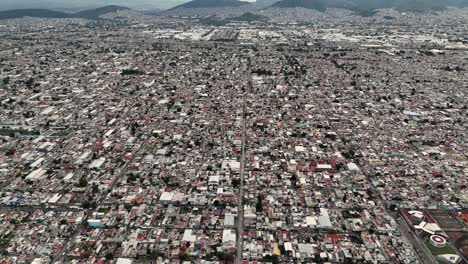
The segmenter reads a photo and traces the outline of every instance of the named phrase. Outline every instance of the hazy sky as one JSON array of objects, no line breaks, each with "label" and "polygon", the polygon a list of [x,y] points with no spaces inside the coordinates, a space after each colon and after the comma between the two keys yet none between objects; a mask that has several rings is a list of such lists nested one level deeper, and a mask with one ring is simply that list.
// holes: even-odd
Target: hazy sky
[{"label": "hazy sky", "polygon": [[133,8],[169,8],[182,3],[190,1],[188,0],[0,0],[0,8],[1,10],[17,8],[73,8],[82,7],[99,6],[108,5],[112,4],[121,5]]}]

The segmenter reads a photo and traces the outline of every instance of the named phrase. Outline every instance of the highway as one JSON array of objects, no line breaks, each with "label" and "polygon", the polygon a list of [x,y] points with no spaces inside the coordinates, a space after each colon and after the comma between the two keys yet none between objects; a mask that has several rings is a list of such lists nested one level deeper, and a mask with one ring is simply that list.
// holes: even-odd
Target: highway
[{"label": "highway", "polygon": [[362,170],[363,175],[364,174],[372,192],[376,193],[378,194],[376,198],[379,204],[385,208],[386,212],[393,217],[396,221],[398,225],[398,230],[402,232],[403,234],[413,246],[416,254],[419,259],[420,263],[427,264],[436,264],[438,263],[433,256],[426,247],[420,240],[418,236],[414,233],[411,226],[409,226],[402,215],[390,210],[389,211],[389,206],[386,201],[382,199],[379,191],[375,189],[368,174],[365,170]]},{"label": "highway", "polygon": [[412,227],[410,227],[404,218],[400,215],[395,217],[397,222],[399,225],[399,229],[405,236],[410,242],[412,244],[415,251],[421,262],[421,263],[428,264],[436,264],[438,263],[432,255],[427,248],[420,240],[417,235],[413,232]]}]

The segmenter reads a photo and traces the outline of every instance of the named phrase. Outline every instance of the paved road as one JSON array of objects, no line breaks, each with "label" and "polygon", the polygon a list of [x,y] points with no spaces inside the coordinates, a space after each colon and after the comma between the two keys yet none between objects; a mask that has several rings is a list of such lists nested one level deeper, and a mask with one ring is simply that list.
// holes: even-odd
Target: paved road
[{"label": "paved road", "polygon": [[364,170],[362,171],[366,178],[373,193],[377,193],[376,199],[378,202],[378,204],[383,206],[388,214],[392,216],[396,221],[399,227],[398,230],[402,232],[403,234],[413,246],[415,250],[416,254],[419,259],[420,263],[427,264],[436,264],[438,263],[426,247],[420,240],[418,236],[413,232],[412,228],[408,224],[403,218],[403,216],[394,212],[389,209],[389,206],[386,201],[382,199],[379,191],[375,189],[367,172]]},{"label": "paved road", "polygon": [[449,240],[447,240],[447,242],[458,254],[461,258],[462,258],[463,262],[468,263],[468,260],[458,248]]},{"label": "paved road", "polygon": [[0,205],[0,209],[3,210],[15,211],[34,212],[38,210],[46,211],[63,212],[72,212],[70,211],[77,212],[82,211],[85,209],[72,207],[68,204],[64,204],[66,205],[57,205],[53,206],[43,205],[22,205],[14,206],[4,205]]},{"label": "paved road", "polygon": [[413,231],[412,229],[408,224],[403,218],[402,216],[397,216],[396,218],[397,222],[399,225],[399,230],[403,233],[413,246],[421,262],[421,263],[428,264],[436,264],[438,263],[426,247],[426,246],[422,244],[418,237]]},{"label": "paved road", "polygon": [[244,212],[243,200],[244,194],[244,189],[245,167],[245,145],[246,129],[245,112],[246,96],[244,93],[243,104],[243,111],[242,132],[241,155],[240,164],[241,162],[240,175],[239,193],[238,198],[238,210],[237,233],[237,259],[236,263],[242,263],[243,240],[242,242],[243,225],[244,219],[243,220]]},{"label": "paved road", "polygon": [[242,120],[242,130],[241,153],[241,158],[240,162],[241,166],[240,171],[240,179],[238,199],[238,211],[237,232],[236,248],[237,247],[236,263],[240,264],[242,263],[243,243],[243,238],[242,238],[244,222],[244,207],[243,203],[244,191],[245,169],[245,156],[246,134],[246,114],[247,94],[251,89],[251,60],[249,57],[248,62],[248,85],[247,89],[243,93]]}]

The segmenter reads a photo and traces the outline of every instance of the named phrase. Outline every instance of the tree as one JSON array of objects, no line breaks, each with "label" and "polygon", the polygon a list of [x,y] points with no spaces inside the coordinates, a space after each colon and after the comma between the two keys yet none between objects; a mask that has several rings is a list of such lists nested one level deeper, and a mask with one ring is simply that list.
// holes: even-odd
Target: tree
[{"label": "tree", "polygon": [[238,187],[240,183],[240,179],[236,178],[232,180],[232,183],[234,188],[238,188]]},{"label": "tree", "polygon": [[3,78],[2,82],[3,82],[4,85],[7,85],[10,81],[10,79],[8,75],[7,77]]},{"label": "tree", "polygon": [[[282,256],[283,255],[287,252],[286,251],[284,245],[283,243],[283,245],[279,245],[279,247],[278,247]],[[308,236],[309,242],[310,244],[310,239]]]},{"label": "tree", "polygon": [[234,254],[230,253],[221,252],[217,252],[216,254],[216,258],[217,256],[218,260],[223,261],[234,261],[235,257]]},{"label": "tree", "polygon": [[131,130],[131,135],[134,136],[135,136],[137,128],[137,124],[135,122],[133,125],[132,123]]},{"label": "tree", "polygon": [[209,253],[208,252],[205,256],[205,260],[207,261],[211,261],[213,258],[214,257],[213,254]]},{"label": "tree", "polygon": [[268,262],[272,262],[273,264],[277,264],[279,263],[278,256],[274,255],[273,256],[271,255],[266,255],[265,257],[264,255],[263,261]]},{"label": "tree", "polygon": [[343,156],[348,159],[350,159],[354,158],[355,155],[355,151],[352,149],[351,149],[348,151],[343,153]]},{"label": "tree", "polygon": [[82,177],[81,177],[78,183],[78,187],[81,187],[82,188],[87,186],[88,184],[88,182],[84,176]]},{"label": "tree", "polygon": [[106,260],[111,260],[115,257],[114,256],[111,252],[108,252],[108,254],[107,252],[105,256]]},{"label": "tree", "polygon": [[182,251],[179,255],[179,259],[182,261],[188,261],[190,258],[191,257],[187,254],[189,253],[183,252]]},{"label": "tree", "polygon": [[138,178],[133,174],[132,173],[128,175],[127,181],[129,182],[133,182]]},{"label": "tree", "polygon": [[132,209],[133,205],[131,204],[125,204],[124,206],[127,211],[130,211]]},{"label": "tree", "polygon": [[92,191],[94,193],[98,193],[99,192],[99,188],[97,184],[93,184]]},{"label": "tree", "polygon": [[34,81],[34,80],[35,79],[32,78],[28,79],[25,83],[27,87],[28,88],[32,88]]},{"label": "tree", "polygon": [[86,209],[90,208],[90,204],[91,205],[89,201],[87,200],[86,200],[82,202],[82,207]]},{"label": "tree", "polygon": [[147,248],[146,253],[149,259],[155,259],[160,256],[164,256],[159,251],[155,249],[151,250],[150,248]]},{"label": "tree", "polygon": [[297,180],[297,176],[294,174],[293,174],[290,179],[291,179],[292,182],[296,182]]},{"label": "tree", "polygon": [[6,151],[5,155],[8,157],[9,156],[13,156],[15,154],[15,150],[14,149],[10,149]]},{"label": "tree", "polygon": [[263,210],[262,202],[262,198],[261,195],[258,195],[257,199],[256,208],[256,212],[262,212]]}]

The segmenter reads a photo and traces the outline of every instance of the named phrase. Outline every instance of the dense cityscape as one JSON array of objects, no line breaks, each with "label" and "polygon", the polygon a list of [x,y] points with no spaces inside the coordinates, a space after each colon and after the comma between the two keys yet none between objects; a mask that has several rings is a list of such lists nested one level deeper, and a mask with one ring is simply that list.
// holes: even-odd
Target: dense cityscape
[{"label": "dense cityscape", "polygon": [[149,15],[128,8],[100,15],[100,20],[81,17],[46,18],[26,17],[0,20],[0,263],[101,263],[242,263],[468,263],[468,122],[468,8],[450,8],[435,14],[404,13],[388,8],[371,17],[359,16],[333,8],[324,12],[302,8],[281,12],[277,9],[258,10],[248,15],[269,20],[240,21],[236,12],[224,17],[221,26],[184,9],[182,14]]}]

